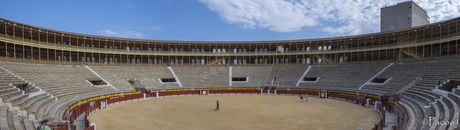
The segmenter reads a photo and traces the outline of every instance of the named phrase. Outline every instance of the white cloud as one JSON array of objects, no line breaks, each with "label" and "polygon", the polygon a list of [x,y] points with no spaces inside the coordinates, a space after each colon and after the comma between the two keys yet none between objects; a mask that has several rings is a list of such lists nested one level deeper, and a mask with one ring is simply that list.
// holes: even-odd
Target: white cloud
[{"label": "white cloud", "polygon": [[106,29],[98,31],[98,33],[103,35],[110,36],[118,37],[131,38],[143,38],[145,37],[143,33],[138,32],[118,27],[117,27],[110,29]]},{"label": "white cloud", "polygon": [[[391,1],[381,0],[198,0],[207,5],[211,10],[216,12],[227,22],[240,25],[245,28],[266,28],[272,31],[281,32],[291,32],[298,31],[304,28],[311,28],[337,35],[350,35],[362,33],[378,32],[380,29],[380,8],[393,5],[407,0],[395,0]],[[456,0],[414,0],[428,12],[432,22],[436,22],[460,16],[460,1]]]},{"label": "white cloud", "polygon": [[231,23],[240,24],[246,28],[257,28],[255,27],[267,28],[273,31],[284,32],[288,32],[297,31],[306,26],[312,26],[317,24],[313,18],[309,17],[305,14],[308,10],[303,4],[302,2],[293,1],[271,0],[198,0],[201,2],[207,4],[210,9],[219,13],[227,22]]}]

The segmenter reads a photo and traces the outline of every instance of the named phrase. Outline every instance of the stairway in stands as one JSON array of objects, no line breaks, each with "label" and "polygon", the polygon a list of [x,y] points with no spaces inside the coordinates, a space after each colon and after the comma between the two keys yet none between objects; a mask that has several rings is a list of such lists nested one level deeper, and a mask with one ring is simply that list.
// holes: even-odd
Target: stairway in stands
[{"label": "stairway in stands", "polygon": [[[0,98],[1,96],[0,105],[0,116],[1,118],[0,123],[1,129],[14,129],[18,130],[25,129],[29,130],[30,129],[34,129],[38,122],[38,121],[34,119],[32,114],[30,119],[28,112],[26,108],[32,103],[36,101],[46,94],[42,94],[36,95],[32,99],[29,95],[33,92],[39,90],[35,90],[28,85],[28,83],[11,74],[4,69],[0,69]],[[19,86],[23,89],[28,89],[25,91],[20,89]]]},{"label": "stairway in stands", "polygon": [[443,130],[447,128],[450,129],[457,127],[458,123],[454,126],[442,125],[435,126],[437,125],[428,126],[430,125],[423,124],[423,120],[430,117],[434,117],[436,121],[455,121],[459,119],[460,95],[455,93],[449,92],[447,96],[433,92],[433,91],[439,84],[440,80],[444,81],[449,79],[452,80],[460,80],[460,66],[457,65],[460,64],[460,60],[450,60],[446,61],[429,63],[424,64],[417,67],[417,71],[420,71],[420,73],[417,77],[417,82],[409,87],[407,90],[402,93],[401,99],[401,103],[405,104],[408,108],[409,113],[414,113],[413,122],[415,124],[407,125],[407,129],[441,129]]}]

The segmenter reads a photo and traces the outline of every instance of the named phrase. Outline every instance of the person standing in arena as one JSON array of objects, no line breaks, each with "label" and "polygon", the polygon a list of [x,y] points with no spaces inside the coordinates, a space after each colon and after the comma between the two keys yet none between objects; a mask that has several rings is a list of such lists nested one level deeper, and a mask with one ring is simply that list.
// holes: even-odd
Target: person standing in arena
[{"label": "person standing in arena", "polygon": [[218,99],[216,103],[217,106],[215,110],[215,111],[219,111],[219,104],[220,106]]},{"label": "person standing in arena", "polygon": [[305,98],[306,102],[308,102],[308,93],[306,93]]}]

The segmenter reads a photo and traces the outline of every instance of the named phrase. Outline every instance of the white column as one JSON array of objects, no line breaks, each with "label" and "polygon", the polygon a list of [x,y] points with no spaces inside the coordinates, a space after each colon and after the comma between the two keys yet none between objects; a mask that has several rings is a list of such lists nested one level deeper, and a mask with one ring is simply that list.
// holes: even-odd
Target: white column
[{"label": "white column", "polygon": [[171,67],[168,66],[168,68],[176,80],[176,81],[179,85],[179,87],[183,87],[181,83],[176,75],[174,71]]},{"label": "white column", "polygon": [[232,66],[230,66],[229,69],[229,86],[232,86]]},{"label": "white column", "polygon": [[367,98],[367,101],[366,106],[369,107],[370,99],[371,98]]}]

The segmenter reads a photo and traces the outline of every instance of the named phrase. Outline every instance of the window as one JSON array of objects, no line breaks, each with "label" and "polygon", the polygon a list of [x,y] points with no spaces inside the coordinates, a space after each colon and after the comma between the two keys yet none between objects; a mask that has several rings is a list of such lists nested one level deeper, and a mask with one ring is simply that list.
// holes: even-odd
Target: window
[{"label": "window", "polygon": [[320,77],[304,77],[301,82],[302,83],[317,83],[319,81]]},{"label": "window", "polygon": [[232,80],[234,82],[248,82],[248,77],[233,77]]},{"label": "window", "polygon": [[318,77],[304,77],[303,81],[317,81],[318,79]]},{"label": "window", "polygon": [[107,85],[107,83],[100,79],[89,79],[87,80],[91,85],[96,86],[103,85]]},{"label": "window", "polygon": [[390,30],[395,30],[395,26],[394,25],[390,25]]},{"label": "window", "polygon": [[159,80],[163,83],[174,83],[177,81],[173,78],[163,78],[165,79],[161,79]]},{"label": "window", "polygon": [[389,79],[386,78],[375,78],[370,81],[372,83],[383,83]]}]

